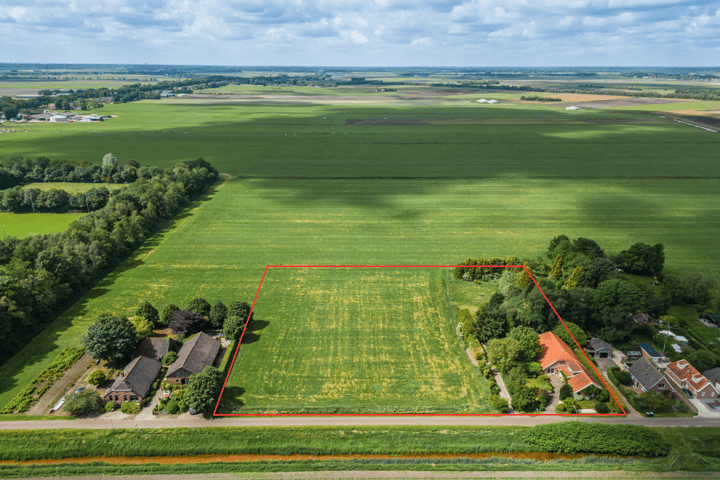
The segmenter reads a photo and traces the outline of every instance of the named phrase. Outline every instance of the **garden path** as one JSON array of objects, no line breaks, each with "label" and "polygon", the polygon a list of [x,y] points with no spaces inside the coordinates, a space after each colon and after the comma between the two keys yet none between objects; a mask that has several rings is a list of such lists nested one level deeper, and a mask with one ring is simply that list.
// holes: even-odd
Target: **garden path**
[{"label": "garden path", "polygon": [[50,389],[46,391],[35,405],[28,410],[27,414],[32,415],[41,415],[48,414],[51,407],[59,398],[60,394],[72,384],[82,373],[86,371],[88,366],[92,361],[92,357],[84,354],[71,368],[67,370],[63,377],[56,381]]}]

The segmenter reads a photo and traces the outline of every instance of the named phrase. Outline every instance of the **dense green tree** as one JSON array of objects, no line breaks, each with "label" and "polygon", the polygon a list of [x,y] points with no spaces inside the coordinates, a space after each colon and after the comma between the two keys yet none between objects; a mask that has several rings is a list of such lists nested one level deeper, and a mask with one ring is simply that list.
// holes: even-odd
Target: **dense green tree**
[{"label": "dense green tree", "polygon": [[602,328],[603,336],[610,341],[621,340],[627,336],[635,324],[632,318],[635,313],[644,311],[644,296],[641,290],[631,282],[623,280],[616,279],[606,281],[600,284],[596,290],[593,300],[593,316],[598,326]]},{"label": "dense green tree", "polygon": [[162,362],[162,364],[166,366],[170,365],[176,361],[178,357],[176,352],[172,351],[170,351],[163,357]]},{"label": "dense green tree", "polygon": [[227,312],[227,316],[236,316],[242,318],[244,322],[251,323],[253,318],[254,312],[251,316],[251,305],[246,302],[242,301],[235,301],[230,304]]},{"label": "dense green tree", "polygon": [[212,366],[208,366],[201,373],[191,375],[189,378],[185,396],[185,400],[189,407],[203,413],[207,417],[211,415],[217,402],[222,387],[223,377],[221,372]]},{"label": "dense green tree", "polygon": [[171,323],[173,315],[176,311],[180,310],[180,308],[173,304],[168,304],[165,308],[162,313],[160,320],[161,325],[167,326]]},{"label": "dense green tree", "polygon": [[226,319],[228,310],[226,306],[220,301],[217,301],[212,307],[209,313],[209,318],[211,325],[215,328],[222,328]]},{"label": "dense green tree", "polygon": [[223,334],[225,338],[232,340],[239,340],[245,327],[245,322],[243,317],[235,316],[228,316],[225,320],[223,327]]},{"label": "dense green tree", "polygon": [[558,279],[562,277],[563,273],[563,257],[559,255],[555,257],[549,277],[553,279]]},{"label": "dense green tree", "polygon": [[64,406],[65,411],[66,411],[72,415],[78,415],[92,412],[98,409],[102,402],[100,395],[93,389],[86,388],[78,392],[73,393],[68,396]]},{"label": "dense green tree", "polygon": [[520,350],[518,356],[518,360],[524,362],[530,362],[536,359],[542,352],[542,346],[540,345],[538,333],[532,328],[525,326],[519,326],[512,329],[508,332],[507,337],[514,339],[518,342]]},{"label": "dense green tree", "polygon": [[720,366],[720,357],[716,354],[708,350],[694,350],[686,354],[685,359],[695,368],[701,373],[716,367]]},{"label": "dense green tree", "polygon": [[148,320],[156,327],[160,325],[160,318],[158,310],[154,307],[147,301],[143,301],[138,307],[136,311],[136,316],[140,316]]},{"label": "dense green tree", "polygon": [[[576,348],[575,341],[576,339],[581,348],[586,345],[588,340],[586,335],[580,327],[572,322],[566,321],[565,324],[567,327],[566,329],[561,322],[553,331],[560,339],[573,348]],[[569,328],[570,333],[567,332]],[[575,339],[574,341],[572,337],[576,338]]]},{"label": "dense green tree", "polygon": [[627,250],[620,251],[618,262],[619,266],[629,272],[641,275],[659,276],[664,268],[664,246],[660,243],[653,246],[642,243],[636,243]]},{"label": "dense green tree", "polygon": [[101,314],[94,323],[90,325],[83,341],[87,353],[97,359],[107,360],[115,363],[119,363],[130,356],[137,342],[135,326],[125,317],[113,316],[106,314]]},{"label": "dense green tree", "polygon": [[641,409],[656,412],[666,412],[671,410],[675,402],[663,393],[654,390],[650,390],[640,394],[636,400],[636,402]]},{"label": "dense green tree", "polygon": [[142,340],[153,335],[153,323],[147,319],[140,316],[136,316],[129,319],[133,325],[135,329],[137,336],[138,341]]},{"label": "dense green tree", "polygon": [[492,339],[486,344],[486,349],[489,361],[502,373],[507,373],[516,364],[521,351],[521,346],[519,342],[513,338],[506,337],[501,339]]},{"label": "dense green tree", "polygon": [[200,297],[194,297],[188,305],[187,310],[201,314],[203,317],[208,318],[210,313],[211,307],[207,301]]}]

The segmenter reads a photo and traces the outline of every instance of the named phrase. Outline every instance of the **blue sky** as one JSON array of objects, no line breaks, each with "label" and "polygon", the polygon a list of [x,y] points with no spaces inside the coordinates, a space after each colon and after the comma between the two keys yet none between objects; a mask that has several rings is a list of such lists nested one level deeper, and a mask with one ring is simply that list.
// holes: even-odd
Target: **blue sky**
[{"label": "blue sky", "polygon": [[315,0],[0,0],[0,62],[201,64],[226,65],[425,66],[720,66],[720,1],[630,0]]}]

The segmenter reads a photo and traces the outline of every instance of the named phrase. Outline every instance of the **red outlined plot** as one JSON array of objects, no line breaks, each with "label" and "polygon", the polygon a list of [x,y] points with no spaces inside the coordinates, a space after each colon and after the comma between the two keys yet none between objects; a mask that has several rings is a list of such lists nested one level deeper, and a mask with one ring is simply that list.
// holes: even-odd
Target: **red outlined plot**
[{"label": "red outlined plot", "polygon": [[[549,300],[527,267],[523,265],[267,265],[264,271],[250,310],[251,316],[268,270],[272,268],[454,268],[458,267],[465,268],[521,268],[525,270],[552,310],[566,329],[578,348],[583,354],[596,375],[602,382],[605,388],[615,401],[623,413],[591,414],[580,414],[584,416],[625,416],[627,413],[607,383],[605,379],[592,362]],[[332,413],[298,413],[294,414],[276,413],[216,413],[234,364],[247,327],[247,321],[237,345],[233,358],[213,413],[214,417],[225,417],[280,416],[344,416],[348,417],[363,416],[536,416],[540,415],[547,416],[576,416],[579,414],[535,413],[524,414],[520,413],[505,414],[479,413],[370,413],[354,414]]]}]

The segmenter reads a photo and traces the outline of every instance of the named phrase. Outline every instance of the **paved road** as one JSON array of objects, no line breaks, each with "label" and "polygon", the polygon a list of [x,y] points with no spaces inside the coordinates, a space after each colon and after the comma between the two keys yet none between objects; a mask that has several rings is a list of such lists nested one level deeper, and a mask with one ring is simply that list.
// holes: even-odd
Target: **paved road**
[{"label": "paved road", "polygon": [[79,419],[75,420],[11,421],[0,422],[0,430],[27,429],[99,429],[122,428],[161,428],[184,427],[197,428],[208,427],[257,426],[388,426],[392,425],[415,426],[472,426],[476,425],[519,426],[529,426],[564,421],[572,419],[589,422],[616,424],[631,424],[661,427],[720,427],[720,419],[708,418],[642,418],[634,419],[613,417],[525,416],[431,416],[314,416],[292,417],[283,416],[273,417],[220,417],[209,420],[185,415],[179,418],[164,418],[147,420],[133,419],[118,419],[110,420],[101,418]]}]

